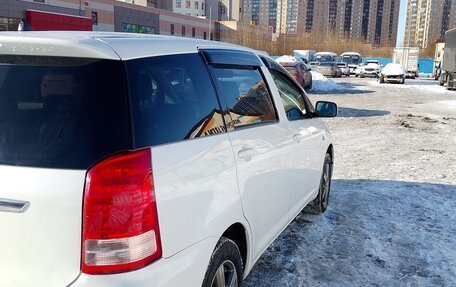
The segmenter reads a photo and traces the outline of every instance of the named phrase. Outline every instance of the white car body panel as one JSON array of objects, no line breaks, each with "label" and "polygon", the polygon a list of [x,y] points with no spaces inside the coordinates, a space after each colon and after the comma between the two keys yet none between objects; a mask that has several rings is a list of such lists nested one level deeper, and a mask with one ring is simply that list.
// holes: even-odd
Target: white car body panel
[{"label": "white car body panel", "polygon": [[6,166],[0,166],[0,181],[2,185],[0,193],[0,198],[29,201],[30,205],[28,209],[22,213],[0,212],[0,224],[2,231],[0,238],[0,286],[11,287],[38,286],[55,287],[67,286],[80,274],[82,201],[86,171]]},{"label": "white car body panel", "polygon": [[160,228],[160,232],[164,259],[169,257],[204,238],[220,236],[231,224],[238,222],[247,225],[242,215],[242,207],[237,186],[236,172],[232,148],[227,133],[154,147],[152,149],[153,174]]},{"label": "white car body panel", "polygon": [[[209,262],[214,247],[219,239],[218,237],[212,237],[201,241],[189,247],[170,258],[166,259],[163,258],[144,268],[130,272],[117,274],[105,275],[100,276],[96,275],[81,274],[74,283],[68,287],[102,287],[106,286],[119,287],[131,286],[138,287],[165,287],[188,286],[201,286],[207,267],[207,262]],[[40,286],[48,286],[46,285],[38,285]],[[30,285],[31,286],[39,286],[37,285]]]},{"label": "white car body panel", "polygon": [[[285,123],[274,123],[269,125],[247,128],[229,133],[235,155],[239,189],[245,216],[252,230],[253,250],[253,258],[258,258],[261,253],[279,233],[289,220],[288,214],[290,193],[291,187],[287,173],[293,168],[293,160],[285,160],[296,145],[291,139]],[[241,158],[242,153],[246,154],[247,158]]]},{"label": "white car body panel", "polygon": [[296,214],[300,212],[307,203],[315,198],[318,192],[323,161],[327,146],[325,144],[324,129],[324,125],[320,120],[309,119],[288,122],[293,133],[293,138],[297,143],[297,147],[293,151],[294,170],[289,174],[294,177],[292,181],[298,185],[292,189],[290,204],[290,217],[294,218]]}]

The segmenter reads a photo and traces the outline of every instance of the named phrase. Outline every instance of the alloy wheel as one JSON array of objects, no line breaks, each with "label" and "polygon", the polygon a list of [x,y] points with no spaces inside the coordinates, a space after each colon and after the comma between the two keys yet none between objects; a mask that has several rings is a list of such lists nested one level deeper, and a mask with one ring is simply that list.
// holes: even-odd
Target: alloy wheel
[{"label": "alloy wheel", "polygon": [[226,260],[219,266],[212,280],[211,286],[214,287],[237,287],[238,285],[238,278],[236,269],[234,265],[230,260]]}]

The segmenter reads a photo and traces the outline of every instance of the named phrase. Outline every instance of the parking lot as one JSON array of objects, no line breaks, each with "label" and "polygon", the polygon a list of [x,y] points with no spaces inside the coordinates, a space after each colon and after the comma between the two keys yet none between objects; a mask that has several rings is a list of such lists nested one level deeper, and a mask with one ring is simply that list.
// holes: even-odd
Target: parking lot
[{"label": "parking lot", "polygon": [[422,78],[414,80],[407,79],[405,85],[395,84],[378,84],[375,79],[350,78],[333,79],[342,88],[333,93],[319,94],[312,93],[308,96],[314,102],[321,99],[335,101],[339,107],[339,117],[327,121],[332,131],[335,144],[335,167],[329,208],[325,214],[317,216],[301,214],[281,235],[260,259],[246,280],[245,286],[456,286],[456,200],[456,92],[446,90],[434,81]]}]

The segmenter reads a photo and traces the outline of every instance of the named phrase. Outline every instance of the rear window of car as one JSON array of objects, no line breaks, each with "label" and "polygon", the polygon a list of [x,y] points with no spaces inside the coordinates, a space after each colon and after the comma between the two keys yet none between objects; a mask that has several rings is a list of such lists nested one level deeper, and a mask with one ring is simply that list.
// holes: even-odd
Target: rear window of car
[{"label": "rear window of car", "polygon": [[121,61],[78,58],[15,56],[0,55],[0,164],[52,168],[77,169],[86,169],[100,159],[110,154],[130,147],[130,136],[124,84]]},{"label": "rear window of car", "polygon": [[195,53],[192,54],[161,56],[131,60],[126,62],[134,135],[134,147],[152,146],[212,135],[225,132],[225,127],[216,95],[206,67],[200,55]]},{"label": "rear window of car", "polygon": [[320,63],[320,65],[318,66],[330,67],[334,66],[334,63],[324,62],[325,63]]}]

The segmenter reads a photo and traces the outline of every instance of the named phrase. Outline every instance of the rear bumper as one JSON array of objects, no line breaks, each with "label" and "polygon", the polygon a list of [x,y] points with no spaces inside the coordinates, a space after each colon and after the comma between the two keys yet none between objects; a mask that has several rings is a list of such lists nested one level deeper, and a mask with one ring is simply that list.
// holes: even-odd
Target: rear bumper
[{"label": "rear bumper", "polygon": [[385,82],[402,82],[404,80],[404,76],[384,76],[383,78]]},{"label": "rear bumper", "polygon": [[163,258],[142,269],[130,272],[110,275],[95,275],[81,274],[75,282],[67,287],[88,287],[99,286],[122,287],[126,286],[145,287],[197,286],[201,286],[210,258],[218,240],[215,236],[199,242],[168,258]]},{"label": "rear bumper", "polygon": [[325,76],[334,76],[333,72],[332,71],[324,70],[320,70],[317,72],[319,72]]},{"label": "rear bumper", "polygon": [[379,73],[374,71],[366,71],[359,74],[362,76],[367,77],[377,77]]}]

